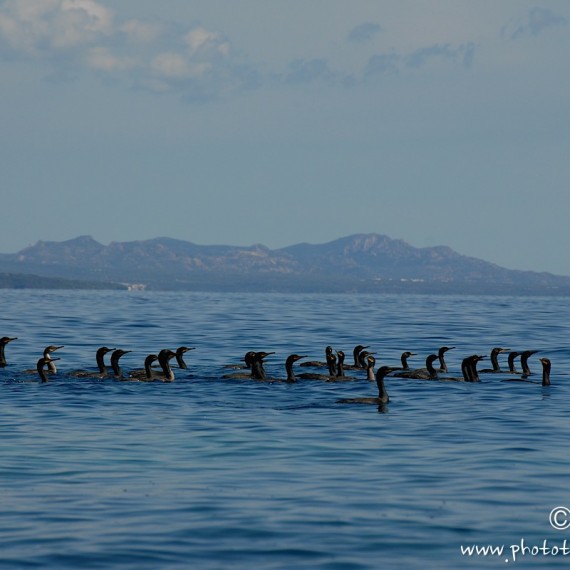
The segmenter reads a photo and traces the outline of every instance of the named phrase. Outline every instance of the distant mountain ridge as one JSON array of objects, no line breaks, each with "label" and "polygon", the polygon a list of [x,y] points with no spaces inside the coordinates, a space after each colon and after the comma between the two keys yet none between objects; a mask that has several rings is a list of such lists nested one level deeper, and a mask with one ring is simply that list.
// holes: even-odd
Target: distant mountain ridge
[{"label": "distant mountain ridge", "polygon": [[528,294],[570,295],[570,277],[528,271],[510,270],[482,260],[462,255],[445,246],[417,248],[401,240],[378,234],[356,234],[322,244],[301,243],[287,247],[272,250],[260,244],[247,247],[220,245],[198,245],[191,242],[162,237],[142,241],[99,243],[90,236],[82,236],[62,242],[40,241],[14,254],[0,254],[0,273],[26,273],[44,277],[136,285],[140,288],[171,290],[370,292],[396,292]]}]

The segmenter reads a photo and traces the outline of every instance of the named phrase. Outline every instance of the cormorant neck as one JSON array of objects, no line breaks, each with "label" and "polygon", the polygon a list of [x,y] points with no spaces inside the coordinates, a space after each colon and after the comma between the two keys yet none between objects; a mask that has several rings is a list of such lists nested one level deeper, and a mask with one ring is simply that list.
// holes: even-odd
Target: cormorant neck
[{"label": "cormorant neck", "polygon": [[550,386],[550,376],[551,364],[548,360],[548,362],[543,362],[542,387],[543,386]]},{"label": "cormorant neck", "polygon": [[165,380],[172,381],[176,378],[172,370],[168,361],[168,360],[161,362],[161,367],[163,371],[165,376]]},{"label": "cormorant neck", "polygon": [[498,361],[498,356],[501,352],[499,350],[493,349],[491,352],[490,358],[493,372],[500,372],[500,367]]},{"label": "cormorant neck", "polygon": [[525,351],[521,356],[522,378],[526,378],[532,374],[528,364],[528,358],[532,355],[536,353],[538,351]]},{"label": "cormorant neck", "polygon": [[37,371],[39,376],[42,383],[48,382],[48,379],[43,368],[44,364],[45,364],[45,360],[43,358],[38,360],[37,365]]},{"label": "cormorant neck", "polygon": [[108,373],[107,372],[107,368],[104,362],[104,358],[105,352],[99,352],[99,350],[96,354],[96,361],[99,371],[99,373],[104,374]]},{"label": "cormorant neck", "polygon": [[256,358],[253,362],[251,368],[252,371],[250,376],[254,379],[262,380],[266,379],[266,374],[264,369],[262,360]]},{"label": "cormorant neck", "polygon": [[336,357],[334,354],[330,353],[331,354],[327,354],[327,363],[330,377],[331,376],[336,376],[337,371],[336,368]]},{"label": "cormorant neck", "polygon": [[476,370],[476,366],[473,357],[467,357],[463,359],[461,367],[464,381],[468,382],[472,382],[479,381],[478,374]]},{"label": "cormorant neck", "polygon": [[144,365],[146,377],[149,380],[153,378],[153,375],[152,364],[155,360],[146,360]]},{"label": "cormorant neck", "polygon": [[338,353],[337,351],[338,358],[336,368],[336,377],[343,377],[345,376],[344,367],[344,360],[345,356],[343,352],[339,351]]},{"label": "cormorant neck", "polygon": [[377,373],[376,378],[377,385],[379,392],[378,399],[381,404],[387,404],[389,401],[389,397],[385,387],[384,380],[385,375]]},{"label": "cormorant neck", "polygon": [[292,358],[288,358],[286,361],[285,365],[287,377],[287,381],[290,382],[296,382],[296,378],[293,369],[294,360]]},{"label": "cormorant neck", "polygon": [[519,352],[511,352],[508,357],[508,360],[509,372],[516,374],[518,374],[518,372],[516,369],[515,362],[514,362],[516,357],[519,356]]},{"label": "cormorant neck", "polygon": [[426,368],[429,374],[432,379],[438,377],[438,373],[436,369],[434,368],[433,364],[433,360],[428,358],[426,361]]},{"label": "cormorant neck", "polygon": [[362,345],[358,345],[354,348],[353,352],[354,362],[354,367],[357,368],[366,368],[366,365],[361,362],[360,356],[361,352],[368,347]]}]

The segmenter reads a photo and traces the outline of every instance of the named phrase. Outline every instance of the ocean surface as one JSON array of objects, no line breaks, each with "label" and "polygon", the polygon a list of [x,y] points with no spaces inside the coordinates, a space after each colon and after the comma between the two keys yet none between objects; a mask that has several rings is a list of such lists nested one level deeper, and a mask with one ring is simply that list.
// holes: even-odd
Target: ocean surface
[{"label": "ocean surface", "polygon": [[[542,297],[409,296],[237,294],[2,290],[0,336],[19,337],[5,348],[8,366],[0,371],[0,568],[112,569],[318,569],[568,567],[570,562],[570,514],[570,351],[570,299]],[[411,367],[424,367],[425,357],[443,345],[455,346],[446,356],[450,375],[460,375],[461,358],[473,353],[488,354],[493,346],[541,351],[528,360],[536,383],[500,381],[513,375],[481,375],[481,383],[440,382],[387,378],[388,406],[338,404],[337,399],[377,395],[376,386],[357,371],[357,380],[334,383],[303,379],[294,384],[221,379],[225,364],[238,363],[247,350],[275,351],[265,365],[270,376],[285,377],[284,360],[291,352],[322,360],[328,344],[350,355],[355,344],[369,345],[379,364],[398,365],[401,352],[414,351]],[[189,370],[177,370],[174,383],[145,383],[70,377],[69,370],[95,368],[95,349],[104,345],[133,351],[121,359],[122,369],[141,368],[146,355],[164,348],[196,347],[185,355]],[[58,374],[42,385],[31,369],[47,344],[61,345]],[[541,387],[540,355],[552,360],[551,387]],[[473,547],[504,547],[501,553],[466,551]]]}]

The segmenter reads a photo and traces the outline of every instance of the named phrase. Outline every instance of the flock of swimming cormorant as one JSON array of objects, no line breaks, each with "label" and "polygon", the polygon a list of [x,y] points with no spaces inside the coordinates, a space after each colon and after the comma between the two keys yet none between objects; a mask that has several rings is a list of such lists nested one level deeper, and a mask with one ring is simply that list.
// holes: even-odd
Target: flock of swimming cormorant
[{"label": "flock of swimming cormorant", "polygon": [[[400,366],[382,366],[375,372],[376,359],[373,352],[368,351],[368,346],[356,345],[353,351],[354,364],[345,364],[345,353],[327,346],[325,350],[325,361],[305,361],[299,366],[317,368],[327,367],[327,373],[311,372],[295,374],[293,367],[294,363],[307,357],[306,355],[290,354],[285,361],[286,378],[273,378],[268,376],[264,367],[264,360],[275,352],[248,351],[240,364],[226,366],[240,371],[224,374],[223,379],[249,378],[257,381],[284,382],[294,383],[297,379],[318,380],[333,382],[358,379],[358,376],[348,375],[344,371],[366,372],[366,380],[376,381],[379,397],[343,399],[337,403],[372,403],[382,405],[388,403],[389,399],[384,383],[385,377],[391,373],[393,378],[441,381],[478,382],[480,373],[509,374],[515,377],[502,378],[503,381],[527,381],[531,373],[528,360],[537,350],[513,351],[507,348],[496,347],[491,350],[490,357],[492,367],[477,371],[477,365],[487,356],[475,354],[466,357],[462,360],[461,369],[462,375],[458,377],[440,375],[449,373],[444,355],[455,347],[441,346],[437,352],[426,357],[424,368],[410,369],[408,359],[416,354],[405,350],[401,355]],[[96,352],[97,371],[75,370],[65,374],[78,378],[106,378],[124,381],[155,381],[172,382],[176,377],[169,361],[175,358],[179,369],[188,369],[183,355],[195,347],[180,346],[176,351],[164,349],[156,354],[149,354],[144,361],[144,369],[137,369],[124,373],[119,362],[122,356],[132,351],[102,346]],[[55,362],[61,359],[51,355],[64,346],[49,345],[44,350],[35,370],[26,370],[25,373],[37,373],[41,382],[47,382],[50,374],[55,374],[57,370]],[[542,386],[550,386],[551,361],[547,358],[539,358],[542,365]],[[18,338],[0,337],[0,367],[6,367],[5,346]],[[499,355],[508,352],[508,371],[501,369],[498,359]],[[104,357],[111,352],[110,361],[111,371],[106,367]],[[517,371],[514,360],[520,357],[521,372]],[[152,367],[157,361],[159,369]]]}]

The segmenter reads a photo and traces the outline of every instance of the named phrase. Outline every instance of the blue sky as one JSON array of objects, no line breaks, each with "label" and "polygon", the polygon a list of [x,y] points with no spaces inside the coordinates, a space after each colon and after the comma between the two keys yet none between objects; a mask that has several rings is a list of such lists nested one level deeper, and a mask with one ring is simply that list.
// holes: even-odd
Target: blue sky
[{"label": "blue sky", "polygon": [[2,194],[1,253],[12,253],[40,239],[60,241],[88,233],[103,243],[167,236],[203,244],[266,245],[274,249],[301,242],[322,243],[354,233],[378,232],[420,247],[439,245],[513,269],[529,269],[569,275],[570,147],[570,4],[566,0],[531,2],[520,0],[351,0],[163,0],[0,0],[0,158]]}]

